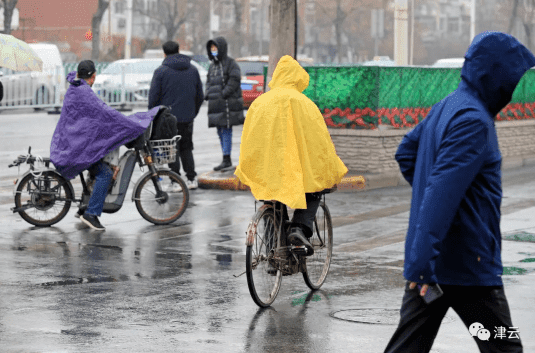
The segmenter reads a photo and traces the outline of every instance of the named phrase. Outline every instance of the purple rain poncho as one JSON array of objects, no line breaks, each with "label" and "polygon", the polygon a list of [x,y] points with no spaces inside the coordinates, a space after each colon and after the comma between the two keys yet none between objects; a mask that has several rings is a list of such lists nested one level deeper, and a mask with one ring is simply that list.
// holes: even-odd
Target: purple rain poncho
[{"label": "purple rain poncho", "polygon": [[52,138],[50,156],[52,162],[61,175],[68,179],[72,179],[98,161],[111,151],[141,135],[149,125],[159,111],[160,107],[156,107],[147,112],[141,112],[127,116],[108,106],[96,95],[85,81],[76,79],[76,71],[67,74],[67,81],[71,84],[66,93],[60,117]]}]

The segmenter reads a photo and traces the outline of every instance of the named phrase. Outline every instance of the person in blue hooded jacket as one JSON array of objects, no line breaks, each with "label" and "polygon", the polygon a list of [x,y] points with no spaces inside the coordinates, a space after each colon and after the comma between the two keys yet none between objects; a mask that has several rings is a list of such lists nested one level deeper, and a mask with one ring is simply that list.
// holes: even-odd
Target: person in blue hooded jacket
[{"label": "person in blue hooded jacket", "polygon": [[[501,180],[501,160],[494,120],[498,112],[508,104],[515,88],[526,71],[535,65],[535,56],[512,36],[497,32],[484,32],[475,37],[467,51],[461,73],[461,82],[456,90],[433,107],[427,117],[403,138],[395,156],[403,175],[413,188],[408,231],[405,246],[404,276],[407,282],[401,308],[399,325],[384,352],[429,352],[444,316],[450,307],[454,309],[473,334],[477,328],[493,332],[498,327],[513,327],[501,277],[503,270],[501,257],[500,208],[502,195]],[[482,340],[475,334],[474,339],[481,352],[522,352],[521,340],[515,337],[495,338],[493,334],[488,340]],[[423,298],[428,290],[435,290],[438,283],[444,294],[427,305]]]},{"label": "person in blue hooded jacket", "polygon": [[[164,42],[162,47],[165,57],[162,65],[155,70],[151,83],[148,100],[148,109],[161,105],[171,107],[171,112],[177,119],[177,127],[178,133],[181,137],[177,144],[179,153],[175,162],[169,164],[170,169],[180,175],[180,160],[187,179],[186,183],[189,189],[194,189],[198,187],[198,183],[193,154],[193,137],[194,121],[204,100],[203,88],[200,76],[197,69],[191,63],[191,59],[187,56],[179,53],[179,43],[172,41]],[[179,185],[170,185],[172,191],[180,191]]]}]

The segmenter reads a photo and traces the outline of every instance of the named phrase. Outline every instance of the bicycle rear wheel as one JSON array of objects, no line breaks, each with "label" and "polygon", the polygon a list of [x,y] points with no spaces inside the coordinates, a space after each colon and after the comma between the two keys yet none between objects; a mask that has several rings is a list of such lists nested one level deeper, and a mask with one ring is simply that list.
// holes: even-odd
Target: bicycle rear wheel
[{"label": "bicycle rear wheel", "polygon": [[15,196],[15,206],[24,210],[18,211],[22,218],[29,223],[36,226],[50,226],[58,222],[64,218],[70,209],[71,201],[74,197],[72,193],[71,189],[68,185],[68,181],[56,173],[46,171],[34,174],[30,173],[22,179],[17,188]]},{"label": "bicycle rear wheel", "polygon": [[313,246],[314,250],[314,254],[306,258],[306,271],[302,273],[305,282],[309,288],[315,290],[320,288],[324,282],[327,276],[331,262],[333,241],[332,219],[327,205],[322,201],[315,216],[313,235],[310,239],[310,242]]},{"label": "bicycle rear wheel", "polygon": [[272,205],[263,205],[257,212],[249,225],[247,233],[246,268],[247,282],[252,299],[259,307],[267,307],[273,303],[279,291],[282,278],[282,273],[273,259],[274,249],[280,246],[280,228],[275,219],[275,213]]},{"label": "bicycle rear wheel", "polygon": [[169,224],[180,218],[187,208],[189,201],[189,191],[184,181],[175,172],[168,170],[157,170],[157,175],[161,188],[167,188],[169,191],[163,191],[158,195],[151,175],[147,174],[140,182],[137,188],[133,191],[136,208],[142,217],[151,223],[159,225]]}]

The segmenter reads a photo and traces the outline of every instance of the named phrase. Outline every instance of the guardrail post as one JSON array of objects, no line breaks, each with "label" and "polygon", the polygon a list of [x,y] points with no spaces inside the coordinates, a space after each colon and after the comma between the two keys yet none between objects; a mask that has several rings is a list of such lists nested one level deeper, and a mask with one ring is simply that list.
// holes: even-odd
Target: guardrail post
[{"label": "guardrail post", "polygon": [[56,67],[55,65],[55,70],[54,74],[55,76],[55,86],[54,84],[55,93],[54,102],[56,107],[59,106],[60,106],[60,81],[59,83],[60,77],[60,71],[61,67],[58,65]]},{"label": "guardrail post", "polygon": [[120,102],[123,107],[126,105],[126,100],[125,93],[126,95],[125,84],[126,66],[126,64],[122,64],[121,67],[121,95]]}]

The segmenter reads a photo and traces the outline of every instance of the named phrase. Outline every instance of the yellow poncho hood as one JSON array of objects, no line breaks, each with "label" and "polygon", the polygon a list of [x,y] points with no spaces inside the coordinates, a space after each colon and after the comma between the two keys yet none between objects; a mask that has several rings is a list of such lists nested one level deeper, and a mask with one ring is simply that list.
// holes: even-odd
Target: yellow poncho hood
[{"label": "yellow poncho hood", "polygon": [[306,209],[305,193],[319,192],[340,182],[342,177],[347,173],[347,168],[337,155],[323,117],[315,104],[301,92],[305,90],[309,82],[309,75],[291,56],[285,56],[280,59],[274,72],[272,80],[269,85],[271,90],[257,98],[248,110],[241,139],[239,164],[235,173],[242,183],[249,186],[255,198],[259,200],[277,200],[294,209]]}]

